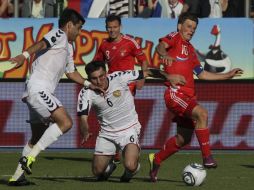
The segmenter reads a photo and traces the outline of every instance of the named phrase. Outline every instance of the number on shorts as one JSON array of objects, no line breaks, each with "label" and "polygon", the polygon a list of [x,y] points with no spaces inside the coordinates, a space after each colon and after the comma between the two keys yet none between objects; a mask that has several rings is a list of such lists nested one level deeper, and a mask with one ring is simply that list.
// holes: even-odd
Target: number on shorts
[{"label": "number on shorts", "polygon": [[133,135],[131,136],[130,137],[130,142],[132,142],[133,144],[134,140],[135,140]]}]

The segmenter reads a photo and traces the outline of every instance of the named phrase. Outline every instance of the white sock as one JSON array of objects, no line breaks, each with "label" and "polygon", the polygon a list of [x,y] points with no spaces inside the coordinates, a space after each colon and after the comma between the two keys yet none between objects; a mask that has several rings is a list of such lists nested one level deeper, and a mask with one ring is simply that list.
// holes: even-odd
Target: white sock
[{"label": "white sock", "polygon": [[[19,180],[18,179],[22,174],[23,176],[24,171],[21,167],[21,164],[18,164],[17,168],[13,176],[11,177],[14,178],[15,180]],[[32,150],[28,144],[28,142],[24,147],[22,152],[22,156],[27,156],[30,152]]]},{"label": "white sock", "polygon": [[22,152],[22,156],[26,156],[30,153],[32,149],[29,145],[28,142],[24,147]]},{"label": "white sock", "polygon": [[63,133],[60,129],[56,123],[55,123],[48,127],[48,128],[44,133],[40,139],[37,143],[33,148],[29,154],[29,156],[31,156],[35,158],[42,150],[44,150],[58,139],[58,137],[62,135]]}]

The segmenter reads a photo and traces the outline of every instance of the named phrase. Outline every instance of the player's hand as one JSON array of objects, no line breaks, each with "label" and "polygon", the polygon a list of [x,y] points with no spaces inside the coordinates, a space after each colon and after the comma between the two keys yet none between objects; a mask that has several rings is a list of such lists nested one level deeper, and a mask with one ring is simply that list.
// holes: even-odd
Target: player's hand
[{"label": "player's hand", "polygon": [[136,86],[138,90],[141,90],[144,85],[145,81],[145,79],[140,80],[136,81]]},{"label": "player's hand", "polygon": [[86,132],[85,132],[82,134],[83,138],[81,142],[81,145],[84,145],[92,135],[92,133]]},{"label": "player's hand", "polygon": [[184,85],[186,84],[186,80],[185,79],[182,75],[175,74],[171,74],[167,76],[168,81],[170,81],[171,85],[175,88],[177,88],[177,85]]},{"label": "player's hand", "polygon": [[104,96],[106,92],[105,91],[105,90],[99,87],[92,84],[90,84],[89,87],[90,89],[97,92],[101,94],[101,96]]},{"label": "player's hand", "polygon": [[24,64],[25,58],[23,54],[21,54],[13,58],[9,59],[9,60],[12,64],[16,64],[14,68],[16,68],[16,69],[20,67]]},{"label": "player's hand", "polygon": [[239,68],[234,68],[236,69],[232,69],[229,73],[230,75],[230,78],[237,77],[241,76],[243,74],[243,70]]},{"label": "player's hand", "polygon": [[171,66],[172,64],[175,60],[176,59],[167,55],[163,56],[161,56],[162,63],[166,66]]}]

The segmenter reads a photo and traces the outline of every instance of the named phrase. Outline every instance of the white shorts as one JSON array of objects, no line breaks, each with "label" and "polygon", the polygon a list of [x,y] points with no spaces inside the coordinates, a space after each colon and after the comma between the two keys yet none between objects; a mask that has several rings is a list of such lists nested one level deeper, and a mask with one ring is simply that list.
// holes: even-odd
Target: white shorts
[{"label": "white shorts", "polygon": [[110,135],[107,131],[107,133],[100,132],[96,140],[95,150],[94,154],[97,155],[115,155],[116,150],[124,150],[125,146],[131,143],[139,146],[139,142],[140,130],[141,126],[140,123],[138,123],[132,127],[122,131],[116,132]]},{"label": "white shorts", "polygon": [[43,91],[35,92],[26,97],[25,101],[27,104],[29,109],[30,117],[30,123],[41,123],[49,122],[51,114],[57,108],[62,106],[62,103],[52,94],[44,90]]}]

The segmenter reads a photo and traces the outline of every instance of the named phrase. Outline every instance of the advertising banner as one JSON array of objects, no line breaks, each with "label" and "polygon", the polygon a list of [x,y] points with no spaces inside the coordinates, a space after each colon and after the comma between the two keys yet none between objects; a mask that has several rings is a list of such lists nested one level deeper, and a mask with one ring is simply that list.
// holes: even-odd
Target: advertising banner
[{"label": "advertising banner", "polygon": [[[208,110],[208,125],[211,134],[210,141],[212,148],[217,149],[254,149],[254,93],[252,89],[254,88],[254,83],[250,81],[236,81],[233,80],[224,82],[198,82],[196,86],[198,97],[198,102]],[[164,101],[164,91],[166,87],[162,84],[158,83],[147,83],[142,90],[138,91],[135,97],[136,108],[140,121],[142,125],[140,141],[142,148],[161,148],[167,138],[175,135],[176,131],[175,123],[171,123],[172,115],[166,108]],[[29,123],[25,121],[29,119],[27,107],[20,99],[24,86],[24,82],[1,82],[0,87],[1,91],[0,96],[0,147],[17,147],[22,146],[28,141],[31,136]],[[49,147],[53,148],[82,148],[78,117],[76,113],[77,98],[80,87],[72,83],[61,83],[57,89],[56,95],[66,108],[73,120],[73,128],[64,135],[58,141]],[[99,126],[93,111],[89,117],[90,131],[93,135],[85,145],[85,148],[94,148],[96,136],[99,130]],[[200,147],[194,134],[190,145],[184,148],[191,149],[197,149]]]},{"label": "advertising banner", "polygon": [[[244,73],[240,79],[254,79],[254,67],[253,46],[254,42],[253,35],[253,20],[246,18],[228,19],[211,19],[205,18],[200,20],[196,33],[191,42],[196,49],[201,62],[207,70],[214,70],[220,72],[224,72],[233,67],[239,67],[243,69]],[[29,70],[32,62],[27,61],[21,68],[14,70],[14,65],[9,63],[9,59],[19,54],[33,44],[33,43],[42,39],[44,35],[52,29],[57,27],[57,19],[53,18],[49,19],[38,19],[13,18],[9,19],[0,19],[0,78],[26,78],[29,74]],[[146,55],[149,61],[149,66],[157,68],[161,67],[159,57],[155,50],[155,48],[158,43],[158,39],[166,35],[171,32],[176,30],[177,21],[173,19],[149,18],[150,19],[134,18],[122,19],[122,33],[132,36],[139,43]],[[105,30],[105,19],[87,19],[80,35],[74,44],[75,51],[74,60],[78,70],[85,77],[84,66],[93,59],[97,50],[103,39],[107,38],[107,33]],[[138,63],[136,66],[139,67]]]}]

